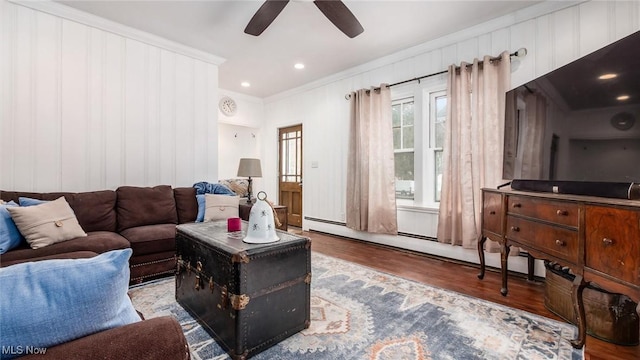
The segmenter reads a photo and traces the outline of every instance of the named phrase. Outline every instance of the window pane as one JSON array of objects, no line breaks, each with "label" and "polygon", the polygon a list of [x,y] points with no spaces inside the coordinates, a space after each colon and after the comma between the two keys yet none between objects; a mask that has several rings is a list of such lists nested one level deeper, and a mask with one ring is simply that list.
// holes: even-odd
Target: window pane
[{"label": "window pane", "polygon": [[447,100],[446,96],[440,96],[436,98],[436,119],[434,119],[435,142],[434,147],[439,148],[443,148],[444,144],[445,130],[447,106]]},{"label": "window pane", "polygon": [[404,152],[400,153],[394,153],[395,163],[395,173],[396,179],[403,180],[414,180],[414,152]]},{"label": "window pane", "polygon": [[399,128],[394,128],[393,131],[393,138],[394,150],[401,149],[401,129]]},{"label": "window pane", "polygon": [[403,127],[403,149],[413,149],[414,145],[414,127],[412,126],[405,126],[407,127]]},{"label": "window pane", "polygon": [[[281,163],[281,167],[280,171],[281,175],[286,175],[286,167],[287,151],[286,141],[283,140],[281,143],[281,153],[280,155],[282,160]],[[285,181],[284,176],[282,181]]]},{"label": "window pane", "polygon": [[443,154],[442,150],[435,150],[435,169],[434,173],[435,177],[435,201],[439,202],[440,200],[442,184],[442,168]]},{"label": "window pane", "polygon": [[409,199],[414,199],[415,186],[414,177],[414,153],[412,152],[395,153],[395,164],[396,186],[396,198]]},{"label": "window pane", "polygon": [[402,104],[403,105],[402,120],[402,124],[405,125],[413,125],[414,123],[414,110],[413,101]]},{"label": "window pane", "polygon": [[297,153],[296,151],[297,157],[296,161],[297,165],[296,170],[296,175],[300,175],[302,172],[302,168],[301,170],[302,163],[301,159],[302,151],[301,147],[302,145],[301,138],[298,137],[296,140],[297,146]]},{"label": "window pane", "polygon": [[[296,174],[296,168],[297,164],[296,157],[296,139],[294,138],[292,139],[287,140],[288,154],[289,155],[287,159],[287,167],[286,174],[289,175]],[[289,181],[295,181],[295,179],[291,180]]]},{"label": "window pane", "polygon": [[397,104],[392,106],[392,126],[395,128],[400,126],[401,124],[401,115],[400,111],[401,111],[401,104]]}]

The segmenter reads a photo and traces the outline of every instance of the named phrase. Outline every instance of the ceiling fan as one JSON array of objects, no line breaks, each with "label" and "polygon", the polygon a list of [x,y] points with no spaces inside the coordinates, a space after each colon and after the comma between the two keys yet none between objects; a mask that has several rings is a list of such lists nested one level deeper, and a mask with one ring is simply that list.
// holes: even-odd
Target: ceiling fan
[{"label": "ceiling fan", "polygon": [[[328,19],[340,30],[350,38],[354,38],[365,30],[353,14],[341,0],[314,0],[313,2]],[[245,33],[256,36],[260,35],[275,19],[289,2],[289,0],[266,0],[253,16],[244,31]]]}]

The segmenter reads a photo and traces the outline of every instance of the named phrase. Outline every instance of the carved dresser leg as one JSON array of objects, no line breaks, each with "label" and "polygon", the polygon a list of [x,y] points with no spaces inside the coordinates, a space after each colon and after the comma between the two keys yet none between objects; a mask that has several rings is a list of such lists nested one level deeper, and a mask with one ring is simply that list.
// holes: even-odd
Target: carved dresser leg
[{"label": "carved dresser leg", "polygon": [[501,270],[502,282],[501,295],[506,296],[508,292],[507,284],[508,262],[508,256],[510,252],[510,246],[507,245],[505,240],[501,245]]},{"label": "carved dresser leg", "polygon": [[487,238],[485,236],[481,235],[478,241],[478,251],[480,262],[480,272],[478,275],[479,280],[484,278],[485,270],[485,264],[484,245],[485,243]]},{"label": "carved dresser leg", "polygon": [[587,284],[583,279],[582,275],[576,275],[574,280],[572,284],[572,300],[576,317],[578,329],[578,337],[571,341],[571,345],[575,348],[581,348],[584,346],[586,338],[586,322],[584,305],[583,300],[583,290]]}]

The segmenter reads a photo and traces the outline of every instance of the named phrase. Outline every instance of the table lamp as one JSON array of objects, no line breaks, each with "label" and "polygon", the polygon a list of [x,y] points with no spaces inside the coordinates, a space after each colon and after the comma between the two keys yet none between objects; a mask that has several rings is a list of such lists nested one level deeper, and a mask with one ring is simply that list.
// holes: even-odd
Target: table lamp
[{"label": "table lamp", "polygon": [[260,161],[259,159],[245,158],[241,158],[239,164],[237,175],[243,177],[248,177],[248,198],[247,202],[248,204],[252,203],[252,177],[261,177],[262,175]]}]

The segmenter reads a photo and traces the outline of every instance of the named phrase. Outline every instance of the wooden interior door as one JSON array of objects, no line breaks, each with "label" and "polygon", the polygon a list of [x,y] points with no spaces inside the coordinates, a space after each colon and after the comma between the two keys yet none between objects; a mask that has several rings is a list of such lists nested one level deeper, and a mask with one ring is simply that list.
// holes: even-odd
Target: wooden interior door
[{"label": "wooden interior door", "polygon": [[279,129],[279,203],[288,207],[288,219],[289,225],[300,227],[302,226],[302,201],[303,197],[302,186],[302,125],[293,126]]}]

